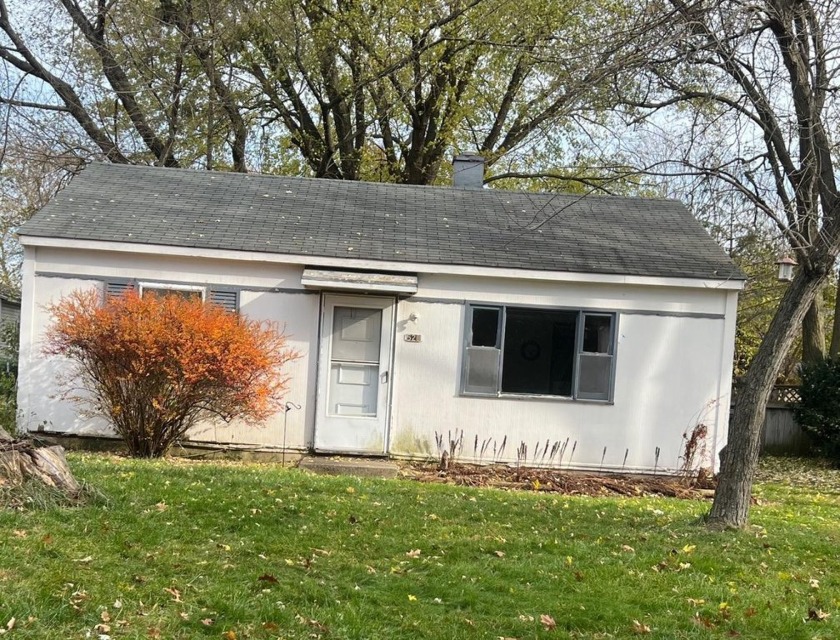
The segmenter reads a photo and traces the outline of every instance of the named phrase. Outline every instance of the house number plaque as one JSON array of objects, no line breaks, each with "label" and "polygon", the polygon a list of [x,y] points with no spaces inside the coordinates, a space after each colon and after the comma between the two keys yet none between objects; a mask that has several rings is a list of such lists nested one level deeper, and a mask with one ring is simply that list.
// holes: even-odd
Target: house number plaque
[{"label": "house number plaque", "polygon": [[416,343],[420,343],[422,338],[421,334],[405,334],[404,339],[407,342]]}]

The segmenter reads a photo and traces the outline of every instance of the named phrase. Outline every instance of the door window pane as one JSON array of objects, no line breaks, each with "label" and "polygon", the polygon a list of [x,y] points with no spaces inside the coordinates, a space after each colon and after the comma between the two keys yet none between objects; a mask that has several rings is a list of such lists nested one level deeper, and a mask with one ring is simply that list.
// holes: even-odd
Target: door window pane
[{"label": "door window pane", "polygon": [[332,361],[379,363],[382,311],[378,309],[335,307],[333,317],[332,348]]}]

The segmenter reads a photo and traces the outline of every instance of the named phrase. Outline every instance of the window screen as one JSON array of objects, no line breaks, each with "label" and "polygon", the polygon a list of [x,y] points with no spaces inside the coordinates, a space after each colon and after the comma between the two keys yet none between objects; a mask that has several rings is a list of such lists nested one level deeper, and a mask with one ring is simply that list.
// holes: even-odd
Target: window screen
[{"label": "window screen", "polygon": [[464,357],[464,390],[469,393],[494,394],[498,393],[499,381],[499,369],[501,354],[501,340],[500,331],[502,312],[500,307],[476,307],[468,307],[468,324],[469,332],[466,350]]}]

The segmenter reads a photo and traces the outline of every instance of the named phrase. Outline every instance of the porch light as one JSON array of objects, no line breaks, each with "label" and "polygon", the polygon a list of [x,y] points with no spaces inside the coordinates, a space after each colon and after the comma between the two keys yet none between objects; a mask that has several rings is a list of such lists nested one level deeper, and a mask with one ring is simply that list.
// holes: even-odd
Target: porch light
[{"label": "porch light", "polygon": [[793,268],[798,264],[789,256],[784,256],[776,261],[778,268],[778,281],[788,282],[793,279]]}]

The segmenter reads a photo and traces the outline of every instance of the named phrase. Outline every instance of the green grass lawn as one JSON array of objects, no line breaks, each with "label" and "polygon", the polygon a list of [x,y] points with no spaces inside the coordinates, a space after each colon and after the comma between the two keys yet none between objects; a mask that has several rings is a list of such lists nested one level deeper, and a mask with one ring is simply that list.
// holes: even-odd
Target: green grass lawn
[{"label": "green grass lawn", "polygon": [[661,498],[588,498],[427,485],[404,481],[317,477],[268,465],[131,461],[115,457],[73,454],[69,457],[75,473],[103,495],[82,507],[0,511],[0,630],[15,619],[7,638],[524,638],[836,638],[840,637],[840,475],[830,470],[797,473],[776,464],[757,491],[761,503],[753,511],[753,527],[743,532],[710,533],[697,523],[709,503]]}]

